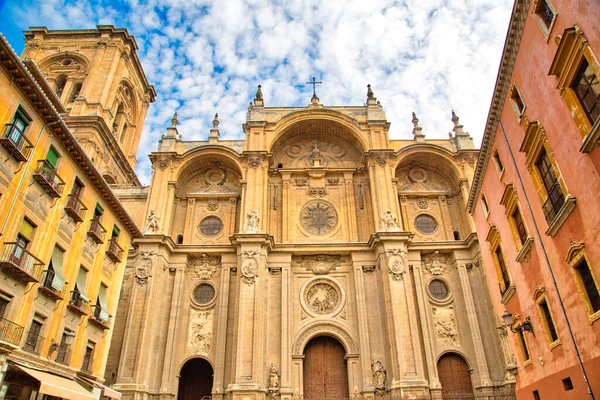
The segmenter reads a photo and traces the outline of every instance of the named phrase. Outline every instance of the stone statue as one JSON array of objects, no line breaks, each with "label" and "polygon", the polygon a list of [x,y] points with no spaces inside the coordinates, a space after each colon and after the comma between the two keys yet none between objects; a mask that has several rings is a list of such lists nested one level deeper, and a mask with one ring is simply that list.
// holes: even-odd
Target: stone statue
[{"label": "stone statue", "polygon": [[154,211],[150,209],[149,214],[147,219],[147,223],[146,232],[149,233],[156,233],[160,230],[159,223],[159,217],[155,215]]},{"label": "stone statue", "polygon": [[383,222],[385,230],[389,232],[394,231],[398,231],[400,230],[397,219],[392,213],[391,210],[388,209],[380,218]]},{"label": "stone statue", "polygon": [[382,362],[377,360],[378,361],[372,361],[371,366],[373,376],[373,380],[376,390],[376,394],[382,394],[385,389],[386,371],[383,366]]},{"label": "stone statue", "polygon": [[260,222],[260,218],[258,210],[255,209],[247,213],[247,219],[248,217],[246,232],[253,233],[257,232],[259,229]]},{"label": "stone statue", "polygon": [[279,386],[279,373],[277,369],[273,363],[271,363],[270,370],[269,387],[274,388],[280,387]]}]

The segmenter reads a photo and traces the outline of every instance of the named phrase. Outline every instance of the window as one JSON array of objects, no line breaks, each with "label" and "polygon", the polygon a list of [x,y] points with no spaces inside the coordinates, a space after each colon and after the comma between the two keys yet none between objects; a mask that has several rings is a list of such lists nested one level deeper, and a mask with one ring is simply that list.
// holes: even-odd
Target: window
[{"label": "window", "polygon": [[449,291],[447,285],[442,281],[438,279],[435,279],[430,282],[429,287],[429,291],[433,298],[434,298],[441,301],[441,300],[445,300],[448,296],[449,295]]},{"label": "window", "polygon": [[595,277],[594,272],[590,266],[589,260],[586,253],[585,244],[572,242],[567,255],[566,261],[572,268],[578,291],[583,301],[588,318],[591,323],[600,318],[600,291]]},{"label": "window", "polygon": [[482,193],[481,198],[481,200],[482,208],[486,217],[486,219],[490,212],[489,210],[489,206],[486,197],[484,193]]},{"label": "window", "polygon": [[37,354],[39,354],[45,338],[40,335],[41,331],[45,321],[45,317],[38,314],[35,314],[30,327],[27,337],[23,346],[23,350]]},{"label": "window", "polygon": [[589,153],[600,139],[600,84],[598,78],[600,74],[600,64],[592,50],[586,37],[578,26],[574,26],[565,30],[562,35],[550,69],[549,74],[557,77],[558,84],[557,88],[564,101],[569,113],[575,121],[576,128],[583,139],[580,152]]},{"label": "window", "polygon": [[427,214],[419,214],[415,219],[414,223],[416,228],[422,233],[427,234],[431,234],[438,230],[438,224],[434,217]]},{"label": "window", "polygon": [[61,74],[55,78],[55,88],[56,96],[60,98],[63,92],[67,82],[67,77],[65,74]]},{"label": "window", "polygon": [[66,282],[63,278],[64,275],[62,266],[63,268],[64,251],[59,247],[55,245],[51,259],[48,265],[48,269],[46,271],[46,275],[44,279],[43,286],[53,292],[58,294],[62,293],[65,287]]},{"label": "window", "polygon": [[547,37],[552,27],[556,17],[556,13],[548,1],[549,0],[535,0],[534,11],[535,18],[539,25],[542,30],[544,37]]},{"label": "window", "polygon": [[30,125],[31,119],[27,117],[23,110],[19,107],[16,112],[11,123],[5,125],[5,129],[0,141],[0,142],[11,154],[15,158],[19,161],[27,161],[33,149],[33,145],[28,139],[25,134],[27,127]]},{"label": "window", "polygon": [[523,331],[522,330],[518,330],[516,334],[523,359],[526,363],[531,361],[530,353],[528,347],[526,339]]},{"label": "window", "polygon": [[533,393],[533,399],[536,400],[541,400],[539,393],[539,391],[537,390],[535,390],[531,393]]},{"label": "window", "polygon": [[215,216],[210,216],[203,219],[200,224],[199,229],[200,233],[206,236],[211,237],[215,236],[220,233],[223,227],[222,220]]},{"label": "window", "polygon": [[1,292],[0,293],[0,319],[4,317],[7,311],[8,306],[11,300],[12,300],[12,296],[7,295]]},{"label": "window", "polygon": [[94,352],[95,344],[94,342],[88,341],[83,358],[81,369],[82,371],[87,372],[91,372],[92,367],[93,363],[93,356]]},{"label": "window", "polygon": [[560,343],[559,337],[546,295],[545,288],[538,285],[534,293],[534,300],[537,304],[540,317],[548,345],[552,349],[559,345]]},{"label": "window", "polygon": [[103,213],[103,208],[97,203],[94,210],[94,215],[91,222],[88,232],[88,236],[90,236],[97,244],[104,243],[106,231],[106,229],[102,226],[101,221]]},{"label": "window", "polygon": [[73,88],[72,93],[69,100],[69,103],[71,103],[75,101],[79,95],[80,91],[81,91],[82,83],[76,83]]},{"label": "window", "polygon": [[542,149],[535,164],[540,176],[547,195],[547,199],[543,206],[544,215],[548,223],[551,223],[554,219],[563,205],[565,200],[559,183],[556,174],[545,149]]},{"label": "window", "polygon": [[516,226],[519,239],[522,245],[523,244],[524,244],[528,237],[519,208],[517,207],[513,213],[512,216],[514,222]]},{"label": "window", "polygon": [[64,365],[68,365],[70,359],[71,349],[71,343],[75,334],[72,330],[65,328],[65,329],[62,335],[60,343],[57,349],[56,362]]},{"label": "window", "polygon": [[600,82],[597,76],[594,72],[585,58],[584,57],[571,86],[575,93],[587,117],[592,125],[600,118]]},{"label": "window", "polygon": [[570,377],[569,377],[562,379],[563,386],[566,392],[574,389],[574,387],[572,381]]},{"label": "window", "polygon": [[515,288],[512,283],[500,241],[500,235],[496,226],[492,225],[485,240],[490,243],[490,250],[495,266],[502,303],[505,305],[515,292]]},{"label": "window", "polygon": [[30,124],[31,120],[25,115],[23,111],[19,108],[15,114],[11,127],[7,133],[7,137],[12,140],[14,144],[18,146],[22,141],[22,137],[28,125]]},{"label": "window", "polygon": [[517,89],[516,85],[513,85],[513,88],[511,94],[511,100],[514,108],[517,114],[518,118],[520,118],[523,114],[525,110],[525,105],[520,94],[518,89]]},{"label": "window", "polygon": [[501,176],[503,174],[504,170],[504,166],[501,160],[497,150],[494,150],[492,159],[495,166],[497,170],[499,176]]},{"label": "window", "polygon": [[533,243],[533,239],[529,234],[526,226],[523,217],[518,200],[516,190],[513,184],[506,184],[500,203],[505,206],[505,213],[508,220],[510,229],[514,239],[518,252],[516,259],[517,262],[521,262],[529,260]]},{"label": "window", "polygon": [[96,304],[94,308],[94,312],[93,314],[95,319],[103,323],[108,323],[110,316],[108,312],[107,301],[107,297],[106,293],[108,288],[102,283],[99,288],[99,292]]},{"label": "window", "polygon": [[199,285],[195,288],[193,294],[193,298],[195,302],[201,305],[206,305],[211,303],[215,297],[215,290],[213,286],[209,284],[204,283]]},{"label": "window", "polygon": [[86,287],[87,275],[87,270],[82,267],[80,267],[75,287],[72,296],[72,300],[71,300],[76,307],[81,308],[84,302],[88,303],[90,301],[87,295]]},{"label": "window", "polygon": [[25,255],[25,251],[32,239],[35,227],[28,219],[24,218],[16,238],[14,247],[11,253],[10,258],[11,262],[17,265],[21,265]]}]

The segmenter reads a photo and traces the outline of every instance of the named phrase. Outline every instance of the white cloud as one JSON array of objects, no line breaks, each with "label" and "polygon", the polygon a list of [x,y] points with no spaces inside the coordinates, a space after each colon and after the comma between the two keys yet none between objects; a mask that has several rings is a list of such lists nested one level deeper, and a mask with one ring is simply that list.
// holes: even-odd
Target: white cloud
[{"label": "white cloud", "polygon": [[221,135],[228,138],[243,138],[242,128],[248,103],[253,98],[258,84],[262,84],[266,106],[307,105],[310,101],[311,87],[302,85],[314,75],[324,83],[316,90],[325,105],[362,105],[366,98],[366,85],[370,82],[391,123],[391,138],[409,138],[412,129],[411,112],[416,111],[427,138],[444,138],[451,129],[450,110],[454,109],[479,144],[482,136],[512,5],[512,0],[326,0],[122,0],[110,4],[105,0],[9,0],[8,6],[23,29],[31,25],[45,25],[52,29],[90,28],[98,23],[126,27],[136,38],[140,47],[139,56],[149,80],[157,89],[158,99],[149,109],[138,155],[140,162],[138,170],[142,182],[149,183],[150,169],[146,154],[154,150],[174,112],[178,109],[180,122],[179,130],[186,139],[206,139],[215,112],[219,113]]}]

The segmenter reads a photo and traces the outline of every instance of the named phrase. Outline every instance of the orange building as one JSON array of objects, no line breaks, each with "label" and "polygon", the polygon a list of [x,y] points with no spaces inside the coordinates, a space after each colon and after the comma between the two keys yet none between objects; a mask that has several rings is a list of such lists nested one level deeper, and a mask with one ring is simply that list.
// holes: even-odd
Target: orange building
[{"label": "orange building", "polygon": [[517,395],[520,399],[577,399],[600,397],[600,247],[599,179],[600,163],[600,63],[600,3],[595,1],[569,0],[517,0],[514,7],[467,208],[474,218],[496,313],[502,315],[510,330],[510,342],[518,364]]}]

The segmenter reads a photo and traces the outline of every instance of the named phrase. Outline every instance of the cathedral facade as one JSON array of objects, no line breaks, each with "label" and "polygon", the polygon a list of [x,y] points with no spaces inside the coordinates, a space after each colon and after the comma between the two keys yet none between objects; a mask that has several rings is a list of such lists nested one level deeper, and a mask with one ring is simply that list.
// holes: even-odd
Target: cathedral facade
[{"label": "cathedral facade", "polygon": [[390,140],[385,112],[369,87],[365,106],[331,107],[322,105],[315,95],[307,107],[265,107],[260,86],[243,125],[245,140],[220,140],[217,115],[207,141],[185,141],[177,131],[177,115],[150,157],[154,166],[150,187],[115,189],[118,196],[146,234],[129,258],[105,379],[127,398],[165,397],[229,399],[337,399],[388,396],[392,398],[428,398],[433,394],[491,394],[512,386],[514,363],[505,341],[505,329],[492,313],[473,224],[464,207],[478,152],[453,113],[454,130],[449,140],[425,140],[417,118],[413,114],[413,140]]}]

